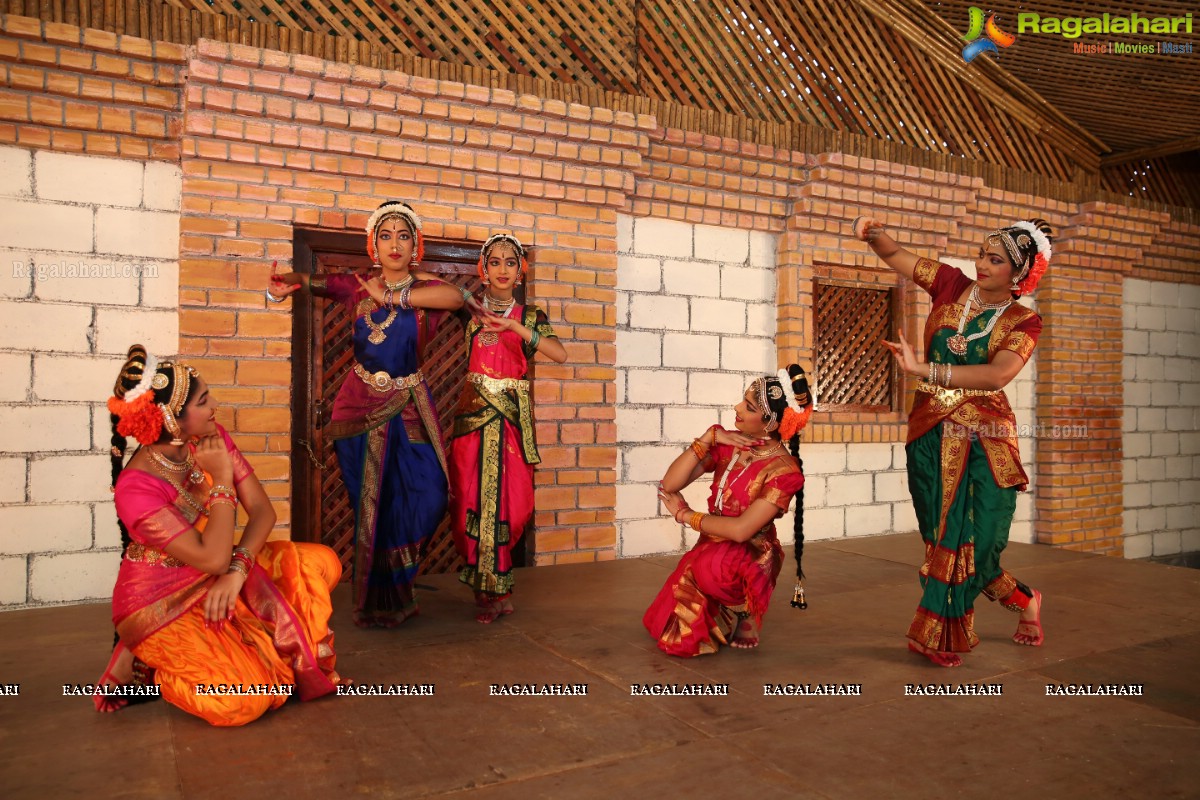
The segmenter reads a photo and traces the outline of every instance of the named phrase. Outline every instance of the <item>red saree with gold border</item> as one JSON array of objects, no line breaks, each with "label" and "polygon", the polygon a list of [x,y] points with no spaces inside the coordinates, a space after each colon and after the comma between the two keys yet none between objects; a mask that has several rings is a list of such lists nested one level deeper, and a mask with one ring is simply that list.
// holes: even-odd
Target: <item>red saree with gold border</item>
[{"label": "red saree with gold border", "polygon": [[[744,543],[702,534],[692,549],[684,555],[643,616],[643,623],[661,651],[670,655],[687,657],[717,652],[720,645],[729,645],[738,612],[750,612],[761,627],[784,558],[773,521]],[[732,446],[718,444],[711,448],[704,462],[705,470],[714,472],[708,506],[710,515],[738,516],[759,498],[767,500],[779,507],[777,517],[785,513],[795,493],[803,486],[804,479],[798,460],[786,454],[751,463],[746,469],[732,472],[721,496],[721,511],[717,504],[720,478],[735,455]]]}]

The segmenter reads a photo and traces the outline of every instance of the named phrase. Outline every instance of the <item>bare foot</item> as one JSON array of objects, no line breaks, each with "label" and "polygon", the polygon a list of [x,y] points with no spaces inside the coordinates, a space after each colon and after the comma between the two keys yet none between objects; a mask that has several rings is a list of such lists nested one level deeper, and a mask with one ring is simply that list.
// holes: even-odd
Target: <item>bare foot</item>
[{"label": "bare foot", "polygon": [[923,646],[909,640],[908,647],[910,651],[924,656],[936,665],[943,667],[954,667],[961,666],[963,662],[960,656],[952,652],[934,650]]},{"label": "bare foot", "polygon": [[1040,619],[1042,604],[1042,594],[1034,589],[1032,598],[1027,606],[1021,613],[1017,629],[1013,636],[1013,641],[1019,644],[1029,646],[1041,646],[1044,640],[1044,633]]},{"label": "bare foot", "polygon": [[[114,688],[132,683],[134,654],[119,641],[112,653],[109,663],[96,685],[100,686]],[[118,711],[128,705],[128,698],[94,693],[93,698],[94,705],[97,711],[107,713]]]},{"label": "bare foot", "polygon": [[509,596],[497,597],[485,594],[476,594],[476,606],[481,610],[476,615],[476,620],[482,624],[490,624],[501,616],[511,615],[515,611]]},{"label": "bare foot", "polygon": [[758,646],[759,642],[758,630],[755,622],[750,616],[739,620],[730,643],[731,647],[739,649],[752,649]]}]

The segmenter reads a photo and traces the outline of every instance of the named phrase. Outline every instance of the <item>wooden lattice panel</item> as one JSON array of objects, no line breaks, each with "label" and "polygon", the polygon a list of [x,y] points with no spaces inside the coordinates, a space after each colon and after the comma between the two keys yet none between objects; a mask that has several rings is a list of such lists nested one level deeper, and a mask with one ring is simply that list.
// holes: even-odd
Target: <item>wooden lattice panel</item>
[{"label": "wooden lattice panel", "polygon": [[894,375],[891,355],[881,343],[893,333],[894,303],[892,290],[880,290],[818,282],[814,294],[814,312],[816,335],[816,373],[819,377],[819,401],[823,408],[880,411],[891,410],[894,396]]},{"label": "wooden lattice panel", "polygon": [[1079,166],[1094,172],[1099,155],[1062,121],[1043,125],[1038,115],[1054,112],[1007,96],[963,70],[959,54],[939,52],[940,60],[872,15],[860,0],[825,3],[814,0],[663,0],[654,4],[629,0],[528,0],[520,4],[482,0],[418,0],[377,4],[356,0],[103,0],[0,0],[11,12],[186,44],[205,37],[487,86],[495,86],[624,111],[656,114],[661,124],[803,150],[830,149],[904,161],[903,147],[1008,167],[1058,180],[1074,180]]}]

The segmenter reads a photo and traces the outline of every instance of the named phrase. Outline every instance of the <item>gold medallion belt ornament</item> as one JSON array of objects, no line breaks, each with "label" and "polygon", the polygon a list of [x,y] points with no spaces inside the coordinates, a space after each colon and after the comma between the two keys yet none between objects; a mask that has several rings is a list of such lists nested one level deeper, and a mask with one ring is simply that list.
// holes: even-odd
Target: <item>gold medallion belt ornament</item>
[{"label": "gold medallion belt ornament", "polygon": [[471,383],[495,394],[510,390],[526,393],[530,390],[530,382],[526,380],[507,378],[496,378],[478,373],[469,372],[466,379]]},{"label": "gold medallion belt ornament", "polygon": [[385,371],[370,373],[362,364],[356,363],[353,368],[356,375],[375,391],[383,392],[395,390],[413,389],[424,381],[424,377],[420,370],[408,375],[395,378]]},{"label": "gold medallion belt ornament", "polygon": [[942,408],[949,409],[957,405],[963,400],[970,397],[976,397],[991,396],[1001,394],[1003,390],[994,390],[951,388],[942,387],[931,383],[926,380],[920,380],[916,387],[917,391],[931,394],[935,403]]}]

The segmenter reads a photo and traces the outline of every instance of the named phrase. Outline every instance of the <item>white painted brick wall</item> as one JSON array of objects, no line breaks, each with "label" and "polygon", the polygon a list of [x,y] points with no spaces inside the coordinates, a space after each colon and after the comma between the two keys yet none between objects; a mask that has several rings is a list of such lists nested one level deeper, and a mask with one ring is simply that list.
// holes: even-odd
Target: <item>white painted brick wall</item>
[{"label": "white painted brick wall", "polygon": [[1200,550],[1200,433],[1200,352],[1196,351],[1200,324],[1200,286],[1126,279],[1123,294],[1124,356],[1123,474],[1125,556],[1130,559],[1172,555]]},{"label": "white painted brick wall", "polygon": [[[618,226],[618,308],[629,308],[629,316],[619,315],[617,338],[618,398],[618,501],[619,555],[623,557],[685,550],[695,542],[695,533],[674,523],[660,514],[653,487],[667,466],[694,437],[715,421],[731,427],[733,406],[754,376],[775,369],[775,254],[777,238],[771,234],[621,217]],[[805,539],[816,540],[918,530],[908,491],[904,445],[890,444],[818,444],[805,446]],[[1034,393],[1035,356],[1007,390],[1022,432],[1020,444],[1023,461],[1032,481],[1035,442]],[[1010,539],[1021,542],[1033,541],[1033,506],[1030,493],[1019,496]],[[708,493],[708,481],[700,481],[685,492],[694,507],[703,507]],[[777,523],[782,542],[793,540],[791,514]],[[710,341],[719,338],[719,353],[713,354]],[[973,271],[971,261],[957,265]]]},{"label": "white painted brick wall", "polygon": [[[618,401],[617,415],[619,555],[623,557],[681,551],[695,541],[679,526],[660,514],[654,487],[668,465],[692,439],[713,423],[732,425],[732,409],[753,376],[775,369],[775,235],[665,220],[621,217],[618,222],[618,308],[628,308],[628,317],[619,314],[617,337]],[[696,506],[702,506],[707,495],[706,484],[690,487],[687,495]]]},{"label": "white painted brick wall", "polygon": [[109,421],[105,403],[127,346],[138,340],[157,353],[172,354],[178,350],[178,256],[181,174],[175,165],[0,147],[0,320],[0,552],[0,607],[108,598],[119,561],[119,538],[109,490]]}]

